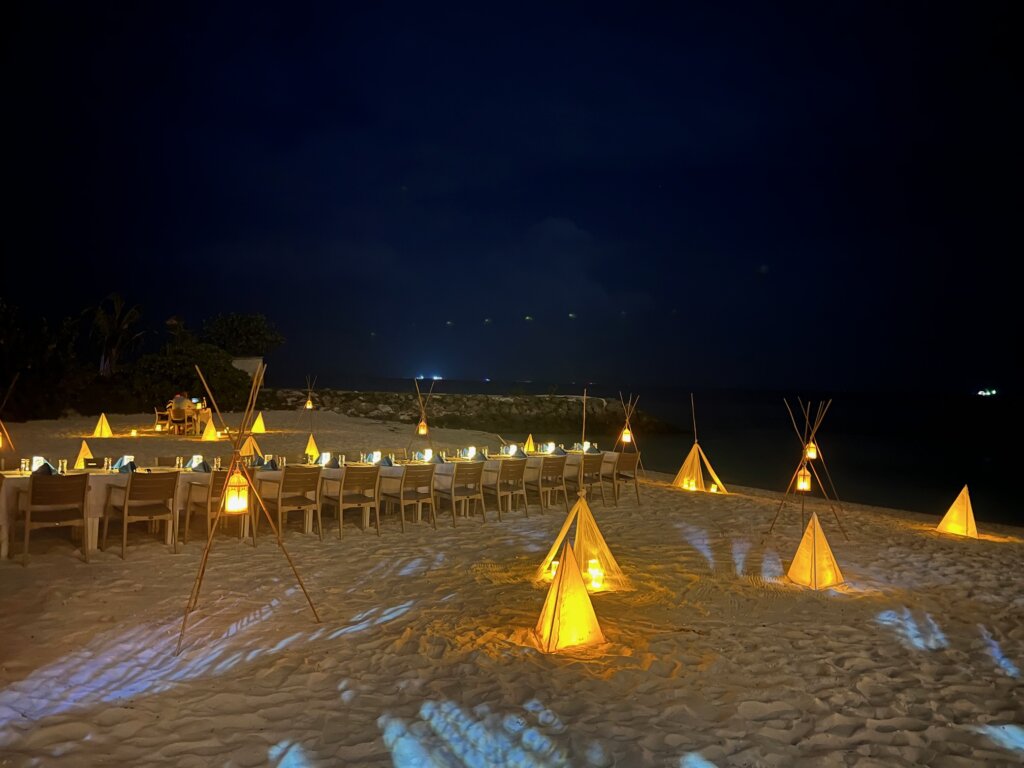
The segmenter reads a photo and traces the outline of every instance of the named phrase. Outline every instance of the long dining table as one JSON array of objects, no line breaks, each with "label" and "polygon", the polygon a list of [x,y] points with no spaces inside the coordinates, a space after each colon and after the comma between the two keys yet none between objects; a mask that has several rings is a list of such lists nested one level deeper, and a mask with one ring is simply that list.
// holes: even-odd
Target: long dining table
[{"label": "long dining table", "polygon": [[[89,476],[86,504],[87,523],[85,532],[86,544],[90,550],[96,550],[98,543],[99,524],[102,518],[109,488],[113,486],[126,487],[129,473],[92,469],[87,470],[69,470],[68,474],[81,474],[87,472]],[[5,471],[3,484],[0,490],[0,559],[7,559],[9,555],[9,543],[11,531],[19,505],[19,496],[26,499],[31,473],[16,471]],[[180,472],[177,483],[175,505],[179,511],[184,508],[190,483],[208,483],[209,473],[196,472],[168,467],[138,468],[138,472]],[[171,544],[171,533],[168,525],[166,541]]]}]

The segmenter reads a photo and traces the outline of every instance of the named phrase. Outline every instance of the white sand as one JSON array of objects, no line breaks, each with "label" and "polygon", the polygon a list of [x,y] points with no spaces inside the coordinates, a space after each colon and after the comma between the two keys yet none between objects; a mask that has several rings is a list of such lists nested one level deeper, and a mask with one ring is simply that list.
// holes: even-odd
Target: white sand
[{"label": "white sand", "polygon": [[[445,524],[412,526],[404,536],[388,517],[381,538],[350,525],[342,541],[301,534],[297,515],[285,541],[323,616],[316,625],[280,553],[267,537],[255,551],[226,532],[216,539],[200,605],[179,658],[172,654],[202,545],[191,541],[177,557],[143,526],[132,532],[126,562],[112,549],[85,565],[63,531],[41,533],[28,568],[14,559],[0,566],[0,765],[436,765],[931,766],[1020,765],[1024,760],[1024,540],[1019,529],[982,525],[984,540],[963,540],[934,533],[937,517],[851,505],[842,518],[851,538],[846,542],[826,508],[815,506],[849,585],[818,594],[788,584],[783,574],[799,538],[799,511],[790,508],[773,536],[762,536],[777,507],[777,495],[747,489],[726,498],[668,488],[663,478],[642,485],[643,507],[626,494],[620,508],[591,505],[609,545],[637,589],[629,593],[597,595],[593,600],[608,643],[600,648],[548,656],[528,644],[545,595],[528,580],[560,527],[562,512]],[[405,445],[409,428],[317,414],[322,449],[391,437],[380,449]],[[53,431],[82,432],[86,420],[10,425],[21,455],[78,443],[41,437]],[[298,453],[306,441],[300,415],[268,414],[270,426],[290,418],[298,431],[259,440],[268,451]],[[476,433],[438,430],[434,439],[452,445],[499,443]],[[89,441],[94,453],[117,455],[125,441]],[[130,427],[126,417],[112,416],[114,429]]]}]

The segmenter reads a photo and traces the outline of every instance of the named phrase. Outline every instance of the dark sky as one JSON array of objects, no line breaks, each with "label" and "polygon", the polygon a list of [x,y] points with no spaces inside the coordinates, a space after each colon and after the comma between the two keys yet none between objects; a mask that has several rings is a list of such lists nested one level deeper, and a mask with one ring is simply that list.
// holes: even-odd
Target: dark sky
[{"label": "dark sky", "polygon": [[63,280],[59,288],[1,289],[10,299],[55,314],[96,302],[113,290],[142,305],[151,328],[177,313],[193,326],[219,311],[263,312],[285,332],[289,343],[270,359],[270,384],[300,384],[312,373],[324,384],[345,374],[547,380],[592,379],[636,385],[670,381],[695,387],[946,388],[1020,385],[1022,347],[1013,264],[1021,255],[1021,59],[1013,3],[775,3],[506,5],[283,3],[259,10],[255,4],[51,3],[34,0],[4,10],[5,270],[49,265]]}]

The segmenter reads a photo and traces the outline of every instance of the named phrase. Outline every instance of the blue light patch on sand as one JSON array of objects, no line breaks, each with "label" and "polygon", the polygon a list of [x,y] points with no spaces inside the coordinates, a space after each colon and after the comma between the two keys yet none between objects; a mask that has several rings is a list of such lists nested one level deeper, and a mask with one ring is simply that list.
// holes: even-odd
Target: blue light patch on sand
[{"label": "blue light patch on sand", "polygon": [[979,625],[982,636],[986,643],[988,651],[997,664],[1008,676],[1016,678],[1020,676],[1020,670],[1014,663],[1003,654],[1000,644],[994,638],[985,626]]},{"label": "blue light patch on sand", "polygon": [[781,581],[784,572],[781,561],[777,553],[773,551],[766,550],[763,556],[761,574],[764,581],[769,582]]},{"label": "blue light patch on sand", "polygon": [[737,576],[743,576],[744,574],[746,557],[750,547],[750,543],[747,540],[737,539],[732,541],[732,556]]},{"label": "blue light patch on sand", "polygon": [[884,611],[878,614],[875,620],[880,624],[894,629],[903,645],[914,650],[937,650],[947,648],[948,642],[945,636],[930,614],[926,613],[924,620],[920,625],[908,608],[904,607],[900,609]]},{"label": "blue light patch on sand", "polygon": [[971,728],[981,733],[1003,748],[1012,751],[1024,752],[1024,727],[1015,724],[997,725],[990,725],[975,726]]},{"label": "blue light patch on sand", "polygon": [[268,749],[268,763],[276,768],[309,768],[312,764],[304,753],[300,745],[284,739]]},{"label": "blue light patch on sand", "polygon": [[680,521],[677,526],[689,544],[696,550],[703,555],[707,562],[710,570],[714,571],[715,565],[714,556],[710,544],[707,531]]},{"label": "blue light patch on sand", "polygon": [[704,758],[699,753],[688,753],[681,758],[679,762],[679,768],[717,768],[714,763]]},{"label": "blue light patch on sand", "polygon": [[[470,713],[451,701],[427,700],[420,706],[420,720],[411,724],[399,718],[384,714],[377,721],[396,768],[410,768],[414,766],[465,766],[471,768],[551,768],[568,765],[567,753],[538,725],[532,725],[523,715],[494,713],[485,705],[479,705]],[[537,700],[527,703],[538,718],[550,713],[545,719],[555,721],[561,727],[561,721]]]}]

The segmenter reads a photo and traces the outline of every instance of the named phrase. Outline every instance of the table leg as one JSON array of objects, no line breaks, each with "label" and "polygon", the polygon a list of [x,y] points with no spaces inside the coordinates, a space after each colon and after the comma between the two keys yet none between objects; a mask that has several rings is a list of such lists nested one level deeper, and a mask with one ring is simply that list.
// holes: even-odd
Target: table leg
[{"label": "table leg", "polygon": [[98,549],[99,518],[88,517],[86,531],[86,545],[90,551],[94,551]]}]

